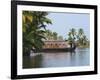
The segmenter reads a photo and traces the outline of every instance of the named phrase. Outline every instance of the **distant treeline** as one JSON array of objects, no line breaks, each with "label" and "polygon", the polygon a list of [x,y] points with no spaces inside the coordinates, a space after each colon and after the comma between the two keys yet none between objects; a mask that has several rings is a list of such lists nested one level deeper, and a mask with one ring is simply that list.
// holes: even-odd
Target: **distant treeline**
[{"label": "distant treeline", "polygon": [[90,43],[90,42],[85,34],[83,29],[82,28],[78,29],[78,31],[75,30],[77,29],[72,28],[72,30],[71,28],[68,34],[68,37],[67,42],[68,40],[71,45],[74,43],[79,47],[85,48],[83,47],[89,47]]},{"label": "distant treeline", "polygon": [[44,35],[47,41],[48,40],[63,40],[63,37],[57,34],[59,33],[55,32],[54,32],[48,29],[48,30],[45,31]]},{"label": "distant treeline", "polygon": [[[78,46],[79,47],[89,47],[89,41],[86,35],[85,34],[83,29],[81,28],[76,31],[76,30],[77,29],[73,28],[68,31],[70,32],[66,32],[66,39],[63,38],[63,36],[58,36],[60,35],[56,32],[54,32],[50,30],[46,30],[46,33],[45,31],[44,35],[47,41],[48,40],[63,40],[68,41],[70,45],[73,45],[74,44]],[[68,33],[68,34],[67,35],[67,33]],[[68,37],[68,38],[67,39],[67,37]]]}]

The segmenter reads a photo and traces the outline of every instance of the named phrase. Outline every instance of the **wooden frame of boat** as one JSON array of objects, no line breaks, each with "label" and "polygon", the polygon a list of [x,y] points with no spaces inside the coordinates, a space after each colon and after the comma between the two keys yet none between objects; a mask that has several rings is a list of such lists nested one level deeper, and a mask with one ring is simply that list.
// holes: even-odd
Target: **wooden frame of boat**
[{"label": "wooden frame of boat", "polygon": [[40,50],[38,50],[33,47],[32,51],[36,53],[37,52],[73,52],[76,48],[76,46],[74,44],[71,48],[70,46],[68,42],[69,41],[62,41],[64,40],[60,41],[56,40],[53,40],[49,41],[44,41],[44,45],[42,49]]}]

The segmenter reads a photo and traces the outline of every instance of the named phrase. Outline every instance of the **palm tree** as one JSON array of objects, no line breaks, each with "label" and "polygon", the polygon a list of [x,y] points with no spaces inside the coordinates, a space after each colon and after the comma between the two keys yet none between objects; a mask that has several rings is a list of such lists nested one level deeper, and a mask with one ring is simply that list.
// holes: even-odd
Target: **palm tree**
[{"label": "palm tree", "polygon": [[82,39],[82,45],[86,45],[88,41],[87,37],[84,35]]},{"label": "palm tree", "polygon": [[74,41],[76,38],[76,31],[73,27],[70,31],[73,39]]},{"label": "palm tree", "polygon": [[55,32],[51,33],[53,34],[53,40],[57,40],[57,35],[59,35]]},{"label": "palm tree", "polygon": [[[35,47],[33,48],[39,49],[37,50],[41,49],[43,44],[44,44],[42,39],[44,39],[46,38],[42,35],[46,32],[42,30],[39,29],[41,28],[36,27],[31,24],[30,25],[29,24],[30,28],[26,30],[27,31],[23,33],[23,51],[25,51],[25,53],[30,51],[33,46]],[[32,28],[33,26],[34,28],[35,29]]]},{"label": "palm tree", "polygon": [[45,34],[46,40],[52,40],[52,36],[53,38],[52,33],[50,30],[46,30]]},{"label": "palm tree", "polygon": [[76,31],[73,27],[68,34],[68,40],[71,47],[74,45],[75,45],[76,35]]},{"label": "palm tree", "polygon": [[72,47],[73,40],[71,32],[69,32],[68,35],[68,40],[71,47]]},{"label": "palm tree", "polygon": [[78,36],[77,34],[78,39],[82,38],[84,34],[84,32],[82,28],[81,27],[78,31]]},{"label": "palm tree", "polygon": [[35,49],[39,49],[38,50],[42,48],[43,44],[44,44],[43,39],[45,39],[44,35],[43,34],[45,33],[45,29],[46,25],[43,24],[51,24],[51,23],[50,19],[49,19],[45,16],[49,14],[47,12],[43,12],[29,11],[23,11],[23,18],[22,16],[23,22],[23,52],[26,53],[30,52],[30,51],[32,48],[33,46]]},{"label": "palm tree", "polygon": [[28,27],[28,23],[29,24],[33,21],[32,12],[30,11],[23,11],[22,16],[23,28],[23,32],[27,32],[26,31]]},{"label": "palm tree", "polygon": [[77,33],[76,31],[73,27],[68,34],[68,39],[69,43],[71,46],[72,48],[73,44],[75,46],[76,45],[75,40],[77,43],[77,45],[83,47],[87,45],[88,47],[89,45],[89,41],[84,33],[84,31],[81,27],[78,31]]},{"label": "palm tree", "polygon": [[82,39],[86,37],[82,28],[81,27],[78,31],[78,35],[77,36],[78,40],[78,44],[81,45],[83,45],[83,40],[85,39]]},{"label": "palm tree", "polygon": [[57,40],[63,40],[63,37],[62,36],[58,36]]},{"label": "palm tree", "polygon": [[89,42],[85,34],[83,29],[81,27],[78,31],[77,40],[78,38],[78,44],[81,46],[87,45]]}]

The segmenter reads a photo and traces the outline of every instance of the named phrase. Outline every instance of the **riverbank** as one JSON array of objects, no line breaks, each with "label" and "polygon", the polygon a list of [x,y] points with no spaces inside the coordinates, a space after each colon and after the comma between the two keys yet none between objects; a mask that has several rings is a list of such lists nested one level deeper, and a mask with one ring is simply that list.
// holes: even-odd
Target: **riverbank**
[{"label": "riverbank", "polygon": [[82,46],[77,46],[77,48],[90,48],[90,46],[88,45],[80,45]]}]

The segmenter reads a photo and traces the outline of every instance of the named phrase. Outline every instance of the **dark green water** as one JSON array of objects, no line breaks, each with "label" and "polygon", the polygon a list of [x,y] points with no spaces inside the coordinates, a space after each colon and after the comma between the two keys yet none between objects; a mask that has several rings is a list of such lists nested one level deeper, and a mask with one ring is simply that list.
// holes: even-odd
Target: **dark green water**
[{"label": "dark green water", "polygon": [[78,66],[85,66],[89,65],[90,61],[90,49],[88,48],[84,48],[86,49],[76,49],[75,52],[68,52],[54,53],[42,53],[38,55],[34,56],[29,56],[31,57],[24,56],[23,59],[23,68],[40,68],[55,67],[63,67]]}]

